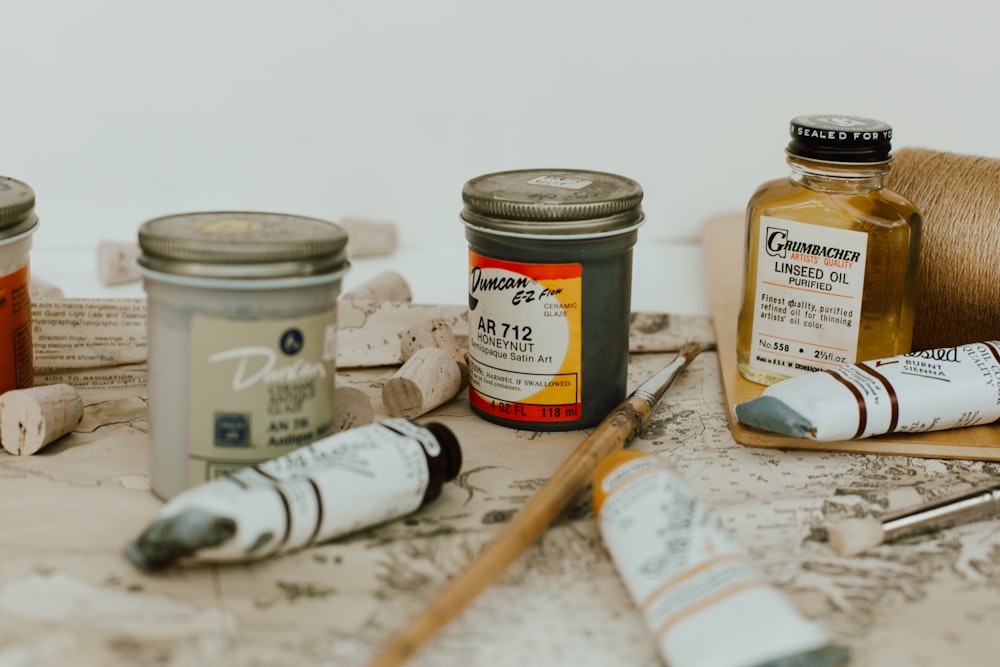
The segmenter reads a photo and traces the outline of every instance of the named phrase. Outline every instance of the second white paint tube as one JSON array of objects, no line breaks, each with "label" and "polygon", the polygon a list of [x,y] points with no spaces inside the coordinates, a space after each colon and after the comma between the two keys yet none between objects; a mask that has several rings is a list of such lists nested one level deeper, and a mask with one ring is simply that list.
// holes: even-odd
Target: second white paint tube
[{"label": "second white paint tube", "polygon": [[669,465],[652,455],[623,449],[608,456],[596,469],[594,487],[594,507],[603,540],[665,663],[673,667],[832,667],[845,663],[847,651],[831,643],[823,630],[815,623],[803,617],[779,591],[770,585],[751,562],[745,549],[728,534],[707,507]]},{"label": "second white paint tube", "polygon": [[849,364],[784,380],[768,387],[759,397],[734,406],[738,420],[748,426],[782,434],[822,441],[857,439],[888,433],[914,433],[965,427],[1000,421],[1000,341],[989,341],[917,352],[854,364]]}]

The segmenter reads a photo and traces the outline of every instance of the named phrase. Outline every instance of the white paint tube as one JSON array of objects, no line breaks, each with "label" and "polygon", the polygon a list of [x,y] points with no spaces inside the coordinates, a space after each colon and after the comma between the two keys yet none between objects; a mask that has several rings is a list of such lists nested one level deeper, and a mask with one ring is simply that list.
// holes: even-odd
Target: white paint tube
[{"label": "white paint tube", "polygon": [[772,587],[751,563],[745,549],[732,538],[689,487],[667,464],[654,456],[631,450],[620,450],[607,457],[595,471],[594,506],[603,539],[633,601],[640,610],[663,660],[672,667],[831,667],[845,663],[848,652],[830,642],[820,626],[802,616],[779,591]]},{"label": "white paint tube", "polygon": [[844,365],[784,380],[768,387],[759,397],[735,406],[736,417],[745,425],[782,434],[825,441],[854,439],[895,432],[922,432],[978,425],[1000,420],[1000,341],[990,341],[917,352],[876,360]]},{"label": "white paint tube", "polygon": [[342,536],[410,513],[438,497],[445,482],[455,478],[461,466],[461,453],[457,440],[448,428],[435,422],[420,426],[402,417],[341,432],[284,455],[181,492],[165,504],[156,520],[125,550],[125,555],[139,568],[153,572],[179,562],[221,562],[257,560]]}]

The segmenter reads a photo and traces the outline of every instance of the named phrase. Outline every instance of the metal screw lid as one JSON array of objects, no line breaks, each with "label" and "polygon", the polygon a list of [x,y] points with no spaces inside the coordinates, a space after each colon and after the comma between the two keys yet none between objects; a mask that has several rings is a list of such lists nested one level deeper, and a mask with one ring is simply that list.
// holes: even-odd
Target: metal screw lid
[{"label": "metal screw lid", "polygon": [[35,202],[35,194],[31,187],[16,179],[0,176],[0,238],[9,238],[30,231],[38,224],[38,219],[34,212]]},{"label": "metal screw lid", "polygon": [[331,273],[347,267],[346,251],[347,233],[339,225],[320,219],[293,215],[259,212],[211,211],[164,216],[147,221],[139,228],[138,239],[142,253],[138,260],[139,265],[154,271],[192,277],[246,279],[278,278],[304,276]]},{"label": "metal screw lid", "polygon": [[461,217],[468,225],[499,233],[532,236],[596,236],[619,233],[635,228],[644,220],[641,205],[643,190],[633,179],[609,173],[579,170],[532,169],[490,173],[465,182],[462,192],[464,207]]},{"label": "metal screw lid", "polygon": [[790,132],[791,138],[786,151],[793,156],[822,161],[845,163],[872,163],[885,162],[891,159],[892,127],[882,121],[856,116],[819,114],[796,117],[790,121]]}]

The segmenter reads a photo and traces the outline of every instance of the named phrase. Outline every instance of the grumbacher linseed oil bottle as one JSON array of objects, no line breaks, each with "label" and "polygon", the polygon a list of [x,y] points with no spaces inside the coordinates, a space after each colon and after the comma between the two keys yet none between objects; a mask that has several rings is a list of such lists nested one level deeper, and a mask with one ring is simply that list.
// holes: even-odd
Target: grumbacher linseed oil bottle
[{"label": "grumbacher linseed oil bottle", "polygon": [[811,115],[792,119],[787,155],[791,176],[762,184],[750,199],[747,210],[745,272],[742,308],[738,319],[737,362],[740,375],[754,382],[769,384],[788,377],[835,366],[910,352],[914,311],[914,296],[919,257],[921,215],[912,203],[881,186],[891,162],[891,127],[883,122],[851,116]]}]

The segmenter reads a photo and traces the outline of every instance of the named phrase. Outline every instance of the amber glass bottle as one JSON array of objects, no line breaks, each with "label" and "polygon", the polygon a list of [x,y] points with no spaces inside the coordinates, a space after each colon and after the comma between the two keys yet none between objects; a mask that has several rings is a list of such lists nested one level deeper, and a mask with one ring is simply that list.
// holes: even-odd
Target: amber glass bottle
[{"label": "amber glass bottle", "polygon": [[791,176],[762,184],[752,196],[747,207],[745,268],[742,305],[738,320],[737,363],[740,374],[749,380],[767,385],[787,377],[849,363],[910,352],[914,312],[914,296],[919,258],[921,215],[912,203],[881,185],[891,165],[891,127],[883,122],[851,116],[812,115],[794,118],[790,125],[791,140],[786,150]]}]

